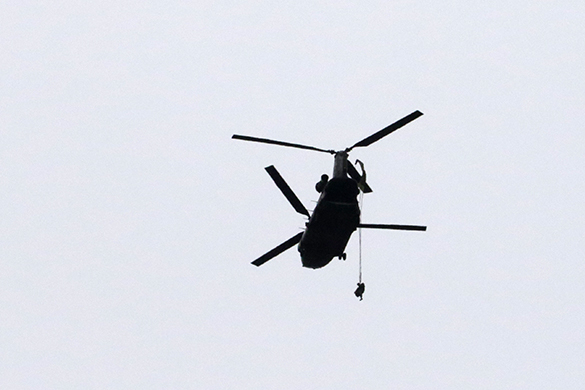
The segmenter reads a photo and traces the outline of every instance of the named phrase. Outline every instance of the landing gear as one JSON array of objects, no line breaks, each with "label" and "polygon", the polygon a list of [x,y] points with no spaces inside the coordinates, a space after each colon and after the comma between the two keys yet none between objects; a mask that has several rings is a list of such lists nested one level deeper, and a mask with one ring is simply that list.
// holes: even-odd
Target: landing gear
[{"label": "landing gear", "polygon": [[345,261],[347,257],[346,253],[342,253],[344,254],[338,256],[339,260],[343,260]]}]

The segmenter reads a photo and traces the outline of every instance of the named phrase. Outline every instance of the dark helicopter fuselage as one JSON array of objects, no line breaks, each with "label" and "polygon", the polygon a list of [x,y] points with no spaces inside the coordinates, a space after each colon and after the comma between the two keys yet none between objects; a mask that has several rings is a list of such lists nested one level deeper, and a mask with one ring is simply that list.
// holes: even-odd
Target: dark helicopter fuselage
[{"label": "dark helicopter fuselage", "polygon": [[329,180],[322,193],[316,207],[307,224],[298,247],[304,267],[316,269],[325,266],[335,257],[343,256],[345,248],[352,234],[358,227],[360,220],[360,211],[357,199],[359,192],[357,184],[352,178],[335,177]]}]

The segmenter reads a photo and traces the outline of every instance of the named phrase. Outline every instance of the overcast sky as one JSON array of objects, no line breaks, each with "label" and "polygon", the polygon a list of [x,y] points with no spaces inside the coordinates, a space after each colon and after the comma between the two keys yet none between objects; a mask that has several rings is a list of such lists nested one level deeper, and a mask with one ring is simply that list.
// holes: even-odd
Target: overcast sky
[{"label": "overcast sky", "polygon": [[[0,3],[0,389],[18,389],[581,389],[585,381],[585,134],[585,3],[578,1],[314,1],[308,2],[52,1],[7,1]],[[364,161],[372,192],[364,197],[362,222],[428,225],[428,232],[363,231],[364,299],[361,303],[353,294],[358,278],[358,241],[355,233],[347,249],[347,259],[318,270],[303,269],[295,247],[257,269],[249,262],[301,230],[306,219],[295,212],[262,168],[274,164],[309,210],[319,196],[313,188],[322,173],[331,174],[333,159],[328,154],[231,140],[236,133],[336,149],[349,146],[417,109],[425,115],[370,147],[354,149],[350,157]]]}]

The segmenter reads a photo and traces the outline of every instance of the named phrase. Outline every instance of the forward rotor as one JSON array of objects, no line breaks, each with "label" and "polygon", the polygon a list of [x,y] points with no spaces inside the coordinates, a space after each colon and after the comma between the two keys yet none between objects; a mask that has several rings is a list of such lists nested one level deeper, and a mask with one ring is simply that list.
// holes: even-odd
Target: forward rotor
[{"label": "forward rotor", "polygon": [[[417,110],[392,124],[373,134],[363,139],[352,146],[345,149],[344,151],[348,153],[353,149],[357,147],[365,147],[374,143],[398,129],[404,126],[424,114]],[[277,145],[327,153],[335,155],[337,152],[330,149],[326,149],[300,144],[274,140],[263,138],[235,134],[231,137],[234,139]]]}]

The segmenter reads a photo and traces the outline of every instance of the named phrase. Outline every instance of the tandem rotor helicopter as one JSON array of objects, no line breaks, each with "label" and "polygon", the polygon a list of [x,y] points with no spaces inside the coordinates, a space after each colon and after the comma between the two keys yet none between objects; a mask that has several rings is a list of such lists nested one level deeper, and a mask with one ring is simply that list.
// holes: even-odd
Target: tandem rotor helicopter
[{"label": "tandem rotor helicopter", "polygon": [[[362,162],[358,161],[362,169],[361,175],[348,159],[349,152],[356,147],[366,147],[423,115],[420,111],[416,111],[349,147],[340,151],[328,150],[305,145],[235,134],[233,139],[263,143],[327,153],[334,155],[333,177],[330,179],[325,173],[316,185],[316,190],[321,194],[314,210],[311,215],[273,165],[265,168],[267,172],[295,210],[309,218],[304,231],[297,234],[253,261],[252,264],[259,266],[297,244],[303,267],[317,269],[326,266],[335,257],[346,259],[345,248],[352,234],[357,228],[426,231],[426,226],[377,224],[365,224],[360,222],[360,210],[358,200],[360,190],[364,193],[373,192],[365,181],[366,177]],[[360,281],[358,289],[366,289]]]}]

